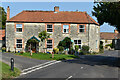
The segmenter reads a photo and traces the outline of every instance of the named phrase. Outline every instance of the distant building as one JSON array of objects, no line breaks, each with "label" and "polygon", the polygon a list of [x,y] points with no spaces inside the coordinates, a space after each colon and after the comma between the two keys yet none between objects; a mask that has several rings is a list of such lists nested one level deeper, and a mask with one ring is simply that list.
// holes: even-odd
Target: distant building
[{"label": "distant building", "polygon": [[114,33],[106,32],[101,32],[100,35],[100,41],[104,42],[103,43],[103,48],[106,50],[110,49],[110,47],[105,45],[110,44],[112,43],[114,46],[113,45],[114,49],[115,49],[119,47],[120,48],[119,42],[118,42],[120,38],[120,33],[117,33],[119,32],[115,30]]}]

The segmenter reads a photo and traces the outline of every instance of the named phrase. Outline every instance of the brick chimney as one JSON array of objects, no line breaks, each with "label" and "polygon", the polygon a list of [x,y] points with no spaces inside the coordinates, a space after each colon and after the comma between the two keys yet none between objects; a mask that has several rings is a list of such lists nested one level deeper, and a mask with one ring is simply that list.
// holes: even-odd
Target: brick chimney
[{"label": "brick chimney", "polygon": [[10,9],[8,5],[7,10],[7,20],[9,20],[10,16]]},{"label": "brick chimney", "polygon": [[54,8],[54,12],[59,12],[59,6],[55,6]]},{"label": "brick chimney", "polygon": [[116,30],[114,30],[114,33],[120,33]]}]

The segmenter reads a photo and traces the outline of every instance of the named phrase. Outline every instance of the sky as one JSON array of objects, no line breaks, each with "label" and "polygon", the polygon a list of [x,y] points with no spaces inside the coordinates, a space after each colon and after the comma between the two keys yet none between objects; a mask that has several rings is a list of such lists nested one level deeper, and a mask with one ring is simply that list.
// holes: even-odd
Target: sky
[{"label": "sky", "polygon": [[[11,7],[10,8],[10,18],[14,16],[24,10],[40,10],[47,11],[52,10],[52,11],[54,10],[54,6],[59,6],[59,10],[62,11],[77,11],[75,10],[82,11],[86,11],[97,23],[97,21],[96,17],[92,16],[93,6],[96,5],[92,2],[2,2],[2,4],[0,4],[5,10],[7,13],[7,6]],[[114,32],[115,27],[113,27],[109,25],[106,23],[104,23],[104,24],[100,26],[100,31],[103,32]]]}]

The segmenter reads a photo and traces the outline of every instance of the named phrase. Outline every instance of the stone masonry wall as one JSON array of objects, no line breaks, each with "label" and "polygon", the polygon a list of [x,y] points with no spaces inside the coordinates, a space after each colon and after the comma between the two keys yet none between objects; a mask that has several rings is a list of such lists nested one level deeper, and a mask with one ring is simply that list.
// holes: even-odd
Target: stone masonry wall
[{"label": "stone masonry wall", "polygon": [[[88,45],[88,41],[89,41],[89,45],[93,51],[97,51],[95,52],[99,51],[99,44],[100,34],[100,30],[99,26],[97,26],[93,24],[90,25],[89,30],[89,34],[88,34],[88,23],[86,26],[86,32],[84,33],[78,33],[77,30],[77,24],[70,24],[70,33],[68,34],[62,33],[61,23],[55,23],[54,26],[54,31],[50,37],[51,38],[55,39],[54,40],[54,48],[57,47],[58,43],[66,37],[70,37],[73,40],[81,40],[83,46],[84,45]],[[11,51],[15,51],[14,47],[15,45],[15,39],[17,38],[21,38],[23,39],[23,43],[24,49],[25,51],[25,47],[28,39],[29,39],[33,36],[37,37],[39,40],[38,35],[41,31],[45,31],[45,23],[24,23],[24,32],[20,33],[16,33],[15,30],[15,26],[14,26],[15,24],[11,22],[7,22],[6,25],[6,44],[7,50],[10,49]],[[39,50],[39,51],[43,51],[43,48],[45,48],[45,41],[41,42],[40,41]],[[97,43],[98,48],[96,48],[96,40],[98,40],[98,45]],[[98,34],[96,31],[98,28]],[[88,35],[89,35],[89,37],[88,39]]]}]

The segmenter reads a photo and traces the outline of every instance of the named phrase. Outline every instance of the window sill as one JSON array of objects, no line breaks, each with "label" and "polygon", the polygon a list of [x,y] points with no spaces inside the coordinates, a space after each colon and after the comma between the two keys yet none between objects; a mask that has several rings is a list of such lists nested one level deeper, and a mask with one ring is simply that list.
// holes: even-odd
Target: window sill
[{"label": "window sill", "polygon": [[61,33],[64,34],[70,34],[68,33]]},{"label": "window sill", "polygon": [[24,49],[22,48],[15,48],[18,49]]},{"label": "window sill", "polygon": [[17,32],[15,33],[20,33],[20,34],[24,32]]},{"label": "window sill", "polygon": [[46,32],[52,34],[54,32]]}]

